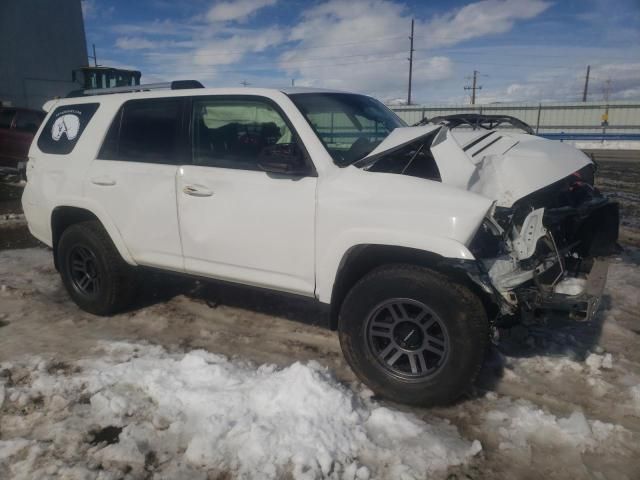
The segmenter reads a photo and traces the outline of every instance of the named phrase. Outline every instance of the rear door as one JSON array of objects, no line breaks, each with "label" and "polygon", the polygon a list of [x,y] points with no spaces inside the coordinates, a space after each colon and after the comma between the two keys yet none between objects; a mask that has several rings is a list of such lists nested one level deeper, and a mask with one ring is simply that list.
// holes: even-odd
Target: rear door
[{"label": "rear door", "polygon": [[182,271],[183,265],[176,202],[176,172],[184,157],[183,127],[184,97],[132,100],[125,102],[114,118],[97,158],[92,163],[86,179],[85,194],[100,205],[113,220],[134,260],[140,264]]},{"label": "rear door", "polygon": [[[308,295],[314,293],[314,236],[316,180],[315,171],[298,140],[295,131],[283,112],[271,100],[257,96],[235,97],[213,96],[193,98],[191,125],[193,165],[186,165],[179,170],[177,190],[181,233],[186,271],[226,280]],[[302,172],[297,175],[265,173],[258,164],[267,152],[301,152]]]}]

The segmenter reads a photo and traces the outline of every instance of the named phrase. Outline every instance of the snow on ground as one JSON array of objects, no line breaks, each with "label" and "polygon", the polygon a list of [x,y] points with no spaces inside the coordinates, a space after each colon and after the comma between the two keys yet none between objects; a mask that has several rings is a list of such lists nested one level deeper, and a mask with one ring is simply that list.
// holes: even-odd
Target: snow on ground
[{"label": "snow on ground", "polygon": [[586,149],[591,150],[603,149],[608,150],[640,150],[640,141],[623,141],[619,140],[591,141],[571,141],[567,140],[566,143],[572,144],[577,148],[582,150]]},{"label": "snow on ground", "polygon": [[[55,474],[96,470],[100,464],[105,471],[129,471],[135,478],[152,469],[157,476],[191,478],[199,471],[222,473],[229,472],[242,478],[281,478],[289,473],[296,479],[333,478],[424,478],[451,465],[459,465],[481,451],[481,443],[462,439],[456,428],[443,421],[430,425],[410,413],[403,413],[367,400],[336,381],[327,369],[316,362],[296,363],[281,369],[271,365],[254,366],[200,350],[171,355],[162,347],[111,341],[100,345],[100,357],[66,365],[31,357],[26,361],[0,364],[7,401],[0,425],[4,440],[0,440],[0,465],[11,478],[37,478],[54,470],[43,458],[56,455],[60,461]],[[109,428],[118,436],[101,443],[94,438]]]},{"label": "snow on ground", "polygon": [[630,433],[624,427],[586,418],[583,412],[576,410],[566,417],[558,417],[545,411],[526,400],[514,400],[507,398],[502,398],[485,415],[485,422],[486,428],[497,431],[500,438],[499,449],[504,450],[519,448],[529,450],[535,441],[541,441],[550,446],[562,447],[569,446],[576,448],[582,453],[599,449],[607,451],[616,443],[621,446],[631,438]]},{"label": "snow on ground", "polygon": [[4,227],[6,225],[10,226],[11,225],[26,225],[26,220],[24,214],[6,213],[8,214],[0,214],[0,227]]},{"label": "snow on ground", "polygon": [[314,311],[285,299],[242,289],[215,289],[200,296],[201,287],[182,287],[167,295],[151,296],[130,312],[105,319],[80,312],[65,293],[46,249],[0,250],[0,478],[313,478],[470,478],[474,480],[523,478],[576,479],[636,479],[640,468],[640,251],[631,249],[613,260],[600,313],[594,321],[581,323],[551,318],[500,332],[500,344],[486,364],[477,393],[455,406],[427,410],[403,407],[378,400],[355,379],[343,361],[335,334],[309,324]]}]

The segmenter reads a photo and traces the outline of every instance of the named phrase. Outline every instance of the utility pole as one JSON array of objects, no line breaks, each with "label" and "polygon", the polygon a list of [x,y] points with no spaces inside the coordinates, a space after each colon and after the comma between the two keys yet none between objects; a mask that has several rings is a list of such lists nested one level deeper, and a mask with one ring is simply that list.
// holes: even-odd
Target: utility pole
[{"label": "utility pole", "polygon": [[585,102],[587,101],[588,89],[589,80],[590,72],[590,65],[588,65],[587,68],[585,79],[584,89],[583,94],[582,101]]},{"label": "utility pole", "polygon": [[611,79],[609,78],[605,81],[605,85],[603,88],[603,95],[605,103],[605,112],[601,118],[602,134],[602,138],[601,142],[603,143],[605,139],[606,134],[606,130],[609,125],[608,119],[609,107],[609,102],[611,86]]},{"label": "utility pole", "polygon": [[414,19],[412,19],[411,24],[411,35],[409,36],[410,42],[410,49],[408,61],[409,61],[409,73],[408,86],[407,105],[411,105],[412,81],[412,66],[413,62],[414,42]]},{"label": "utility pole", "polygon": [[603,89],[603,98],[606,103],[610,102],[609,101],[611,88],[611,78],[608,78],[605,82]]},{"label": "utility pole", "polygon": [[94,66],[96,67],[98,66],[96,52],[95,44],[92,44],[93,56],[88,56],[88,57],[93,59],[94,61]]},{"label": "utility pole", "polygon": [[464,90],[470,90],[472,91],[471,98],[471,104],[474,105],[476,100],[476,91],[482,89],[482,86],[478,86],[477,83],[477,77],[479,73],[476,69],[473,72],[472,82],[472,86],[464,86]]}]

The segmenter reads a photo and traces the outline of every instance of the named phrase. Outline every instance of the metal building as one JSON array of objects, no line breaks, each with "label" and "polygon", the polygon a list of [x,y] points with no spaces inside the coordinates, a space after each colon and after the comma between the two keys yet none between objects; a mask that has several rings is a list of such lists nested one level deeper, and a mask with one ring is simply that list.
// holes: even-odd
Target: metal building
[{"label": "metal building", "polygon": [[430,105],[392,106],[393,111],[410,125],[423,119],[446,115],[464,113],[477,113],[505,115],[513,116],[531,125],[536,134],[550,138],[573,140],[640,140],[640,100],[618,100],[607,102],[585,102],[507,103],[464,105]]},{"label": "metal building", "polygon": [[44,102],[56,96],[63,96],[78,86],[72,82],[72,71],[87,64],[86,42],[81,4],[81,0],[1,0],[0,5],[0,101],[15,106],[35,108],[41,108]]}]

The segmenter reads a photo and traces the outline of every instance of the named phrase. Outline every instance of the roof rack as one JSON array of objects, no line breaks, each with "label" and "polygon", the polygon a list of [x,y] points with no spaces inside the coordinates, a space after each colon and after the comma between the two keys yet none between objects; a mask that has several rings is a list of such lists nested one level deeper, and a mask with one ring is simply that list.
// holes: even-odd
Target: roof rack
[{"label": "roof rack", "polygon": [[67,94],[66,98],[80,97],[85,96],[100,95],[146,91],[161,89],[166,89],[177,90],[186,89],[205,88],[199,81],[193,80],[177,80],[171,82],[157,83],[107,88],[101,88],[81,90],[75,90]]}]

